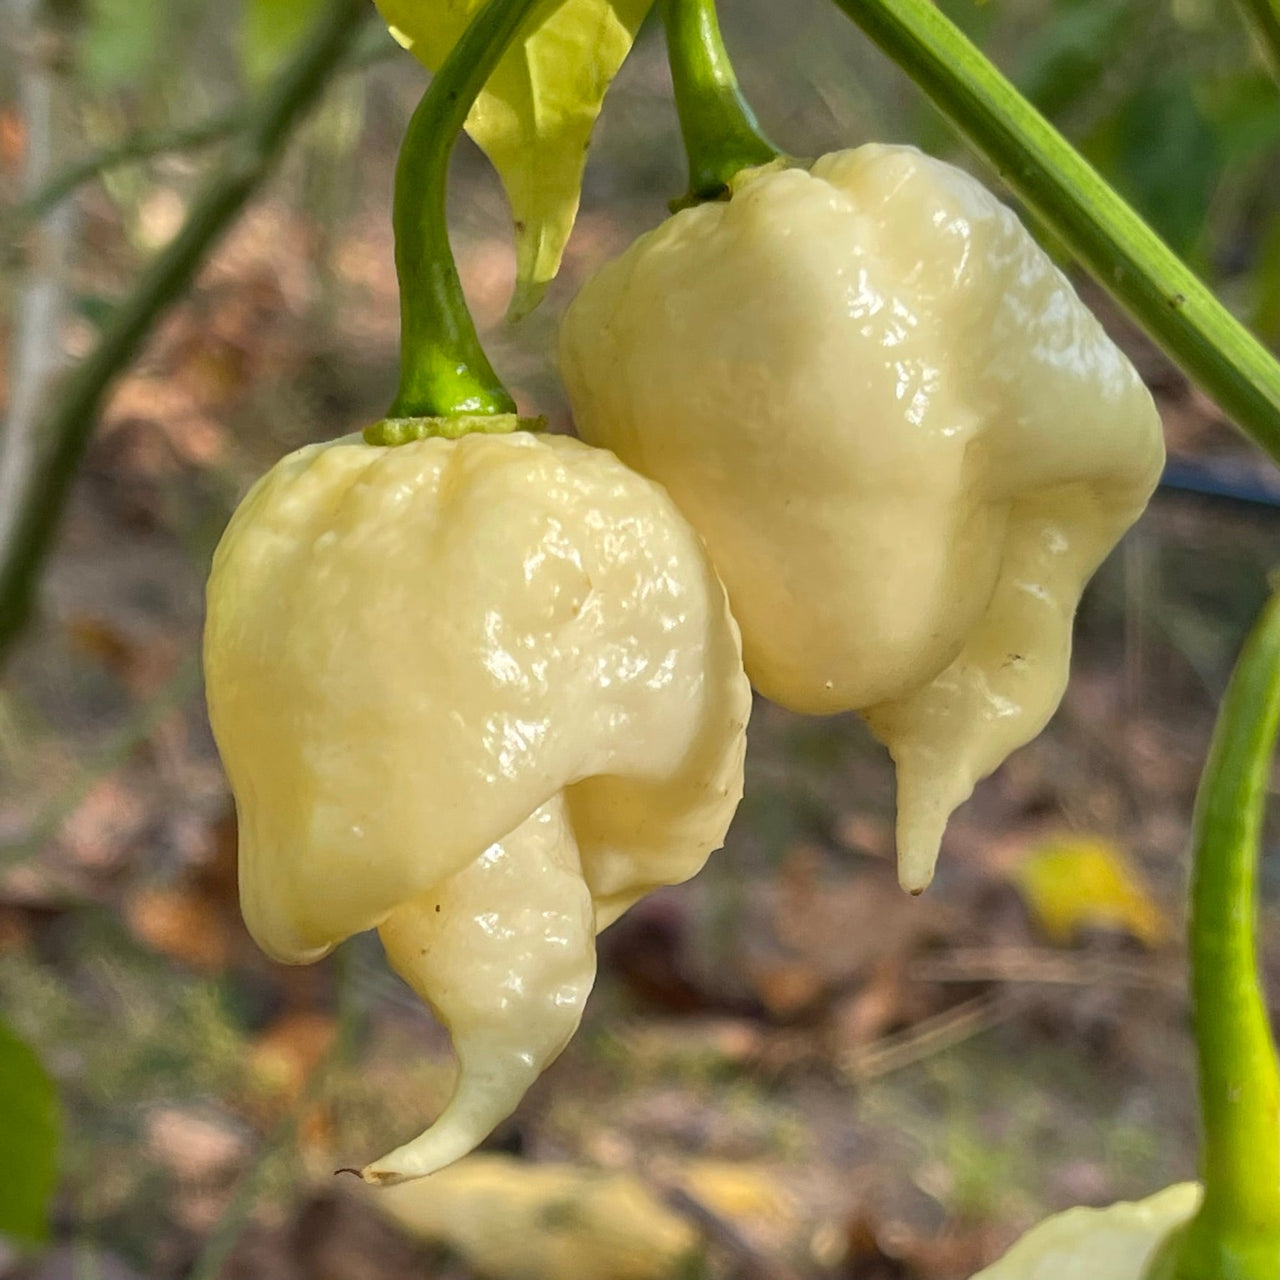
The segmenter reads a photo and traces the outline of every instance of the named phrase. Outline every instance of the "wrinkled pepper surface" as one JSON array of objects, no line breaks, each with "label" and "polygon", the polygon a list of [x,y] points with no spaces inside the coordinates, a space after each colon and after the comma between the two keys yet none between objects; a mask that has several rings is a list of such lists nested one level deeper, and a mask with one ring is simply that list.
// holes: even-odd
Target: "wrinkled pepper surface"
[{"label": "wrinkled pepper surface", "polygon": [[1072,619],[1085,581],[1143,508],[1159,477],[1164,456],[1158,414],[1137,373],[1014,215],[969,175],[907,147],[871,145],[822,157],[810,170],[772,165],[738,175],[729,200],[683,209],[587,282],[562,325],[561,364],[581,436],[663,483],[706,541],[742,630],[747,671],[761,693],[807,714],[860,710],[897,762],[899,878],[913,892],[928,885],[947,818],[980,779],[1041,730],[1060,700],[1067,679]]},{"label": "wrinkled pepper surface", "polygon": [[369,1181],[392,1182],[432,1172],[469,1151],[507,1114],[574,1033],[595,974],[594,935],[650,889],[689,878],[722,841],[740,795],[750,693],[724,591],[697,536],[660,487],[577,440],[518,432],[374,448],[355,437],[305,448],[282,460],[248,493],[221,540],[209,584],[205,663],[211,724],[238,803],[242,912],[265,952],[286,963],[310,963],[359,930],[378,929],[390,963],[449,1027],[460,1067],[448,1107],[427,1132],[362,1171]]}]

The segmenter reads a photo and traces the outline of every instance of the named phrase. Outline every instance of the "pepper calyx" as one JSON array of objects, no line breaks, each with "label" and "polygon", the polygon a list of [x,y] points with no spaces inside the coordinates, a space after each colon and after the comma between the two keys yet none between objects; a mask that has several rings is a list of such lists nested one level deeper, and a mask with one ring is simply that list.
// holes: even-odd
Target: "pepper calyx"
[{"label": "pepper calyx", "polygon": [[520,431],[542,432],[547,429],[547,420],[544,415],[528,416],[513,414],[464,414],[449,416],[386,417],[365,428],[362,435],[367,444],[380,447],[394,447],[414,441],[432,438],[457,439],[469,434],[508,434]]}]

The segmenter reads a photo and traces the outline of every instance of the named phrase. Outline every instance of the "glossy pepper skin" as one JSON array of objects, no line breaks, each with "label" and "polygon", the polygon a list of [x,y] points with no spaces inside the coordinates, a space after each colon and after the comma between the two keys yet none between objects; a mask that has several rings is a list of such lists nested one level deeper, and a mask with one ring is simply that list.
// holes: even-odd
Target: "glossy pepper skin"
[{"label": "glossy pepper skin", "polygon": [[581,436],[663,483],[706,541],[742,629],[747,673],[763,694],[801,713],[861,712],[897,762],[899,878],[913,892],[929,884],[946,819],[979,780],[1040,731],[1059,702],[1067,676],[1072,618],[1084,583],[1144,506],[1159,477],[1164,457],[1158,414],[1138,375],[1013,214],[972,178],[911,148],[871,145],[823,157],[810,169],[768,167],[739,175],[730,199],[684,210],[638,241],[584,285],[562,326],[561,365]]},{"label": "glossy pepper skin", "polygon": [[689,878],[722,841],[739,798],[750,694],[724,592],[699,540],[663,491],[604,452],[571,439],[518,432],[374,448],[355,437],[305,448],[279,462],[245,497],[218,547],[208,588],[205,666],[211,723],[238,804],[242,912],[263,950],[287,964],[315,961],[352,933],[377,927],[391,964],[449,1027],[461,1069],[453,1097],[434,1127],[363,1171],[369,1181],[391,1182],[432,1172],[469,1151],[505,1116],[574,1033],[595,974],[594,935],[650,889]]}]

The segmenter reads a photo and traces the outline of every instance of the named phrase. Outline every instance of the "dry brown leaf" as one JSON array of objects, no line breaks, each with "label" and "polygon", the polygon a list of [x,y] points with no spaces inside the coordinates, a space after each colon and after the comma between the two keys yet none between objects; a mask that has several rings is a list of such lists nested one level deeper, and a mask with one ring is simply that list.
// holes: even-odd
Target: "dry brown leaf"
[{"label": "dry brown leaf", "polygon": [[31,927],[23,913],[7,905],[0,905],[0,955],[11,954],[20,954],[30,943],[32,934]]},{"label": "dry brown leaf", "polygon": [[832,1056],[838,1059],[852,1050],[876,1041],[899,1027],[913,1023],[928,1014],[929,1008],[924,993],[906,980],[904,956],[890,954],[877,964],[866,983],[837,1001],[832,1009],[826,1028],[828,1046]]},{"label": "dry brown leaf", "polygon": [[827,991],[821,974],[808,961],[788,958],[763,958],[750,961],[750,977],[762,1002],[770,1015],[782,1020],[795,1018],[816,1006]]},{"label": "dry brown leaf", "polygon": [[63,825],[60,832],[60,843],[71,859],[84,868],[97,871],[110,870],[124,861],[147,824],[149,812],[144,800],[119,777],[107,776],[95,784]]},{"label": "dry brown leaf", "polygon": [[881,958],[892,951],[912,952],[939,929],[940,910],[934,900],[913,898],[901,892],[889,868],[873,867],[855,877],[815,875],[809,882],[795,877],[782,883],[774,919],[776,935],[794,953],[808,958],[831,985],[839,985],[867,975]]},{"label": "dry brown leaf", "polygon": [[159,693],[176,676],[179,666],[190,657],[190,644],[185,638],[153,634],[144,636],[133,634],[104,617],[80,614],[72,617],[67,622],[68,637],[75,648],[100,662],[138,699],[146,699]]},{"label": "dry brown leaf", "polygon": [[124,916],[130,931],[142,942],[156,951],[198,969],[217,972],[226,966],[230,953],[231,941],[226,924],[216,904],[203,895],[184,888],[151,888],[136,893],[125,905]]},{"label": "dry brown leaf", "polygon": [[626,1173],[608,1173],[569,1164],[533,1164],[503,1154],[472,1155],[428,1178],[370,1192],[374,1204],[417,1239],[450,1247],[486,1280],[668,1280],[697,1249],[698,1237],[692,1226],[658,1200],[638,1179]]},{"label": "dry brown leaf", "polygon": [[277,1019],[253,1042],[249,1054],[249,1064],[255,1083],[266,1092],[279,1097],[287,1106],[298,1100],[310,1075],[328,1054],[336,1038],[337,1027],[333,1017],[315,1012],[292,1011]]},{"label": "dry brown leaf", "polygon": [[245,1136],[234,1129],[228,1121],[177,1107],[157,1107],[148,1115],[145,1129],[147,1146],[152,1157],[182,1181],[196,1183],[216,1183],[233,1174],[243,1161],[247,1148]]},{"label": "dry brown leaf", "polygon": [[834,834],[840,845],[849,850],[867,855],[889,859],[893,858],[894,842],[892,825],[886,817],[857,812],[840,815],[836,821]]},{"label": "dry brown leaf", "polygon": [[26,148],[26,126],[22,115],[15,109],[0,110],[0,166],[8,170],[15,170],[24,160]]}]

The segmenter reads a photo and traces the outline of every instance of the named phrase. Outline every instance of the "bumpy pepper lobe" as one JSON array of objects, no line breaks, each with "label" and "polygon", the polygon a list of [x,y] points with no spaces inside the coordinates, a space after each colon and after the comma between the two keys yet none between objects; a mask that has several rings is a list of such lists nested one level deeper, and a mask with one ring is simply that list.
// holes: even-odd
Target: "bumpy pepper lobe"
[{"label": "bumpy pepper lobe", "polygon": [[681,212],[602,269],[572,304],[562,330],[561,362],[581,435],[664,483],[705,539],[742,628],[747,671],[761,692],[795,710],[820,714],[856,708],[888,746],[899,769],[899,878],[914,891],[928,884],[946,818],[986,773],[1043,727],[1066,685],[1071,620],[1084,581],[1144,506],[1164,460],[1157,414],[1137,374],[1012,214],[970,177],[908,148],[869,146],[823,158],[811,170],[764,171],[743,177],[731,200]]},{"label": "bumpy pepper lobe", "polygon": [[425,1135],[370,1165],[365,1176],[374,1181],[398,1181],[443,1167],[474,1149],[477,1133],[486,1133],[513,1111],[528,1088],[566,1045],[577,1027],[595,977],[595,917],[563,797],[557,796],[460,872],[393,911],[378,929],[391,965],[434,1011],[449,1031],[459,1054],[459,1083],[446,1108]]},{"label": "bumpy pepper lobe", "polygon": [[578,441],[518,434],[375,448],[353,440],[310,448],[282,461],[246,498],[221,542],[210,583],[205,655],[210,715],[241,815],[241,898],[247,924],[267,953],[293,964],[315,959],[351,933],[380,926],[391,962],[451,1027],[462,1071],[440,1126],[365,1171],[375,1181],[420,1175],[470,1149],[504,1115],[573,1033],[594,974],[594,932],[653,885],[687,879],[721,842],[739,795],[749,693],[723,592],[697,538],[659,488]]}]

